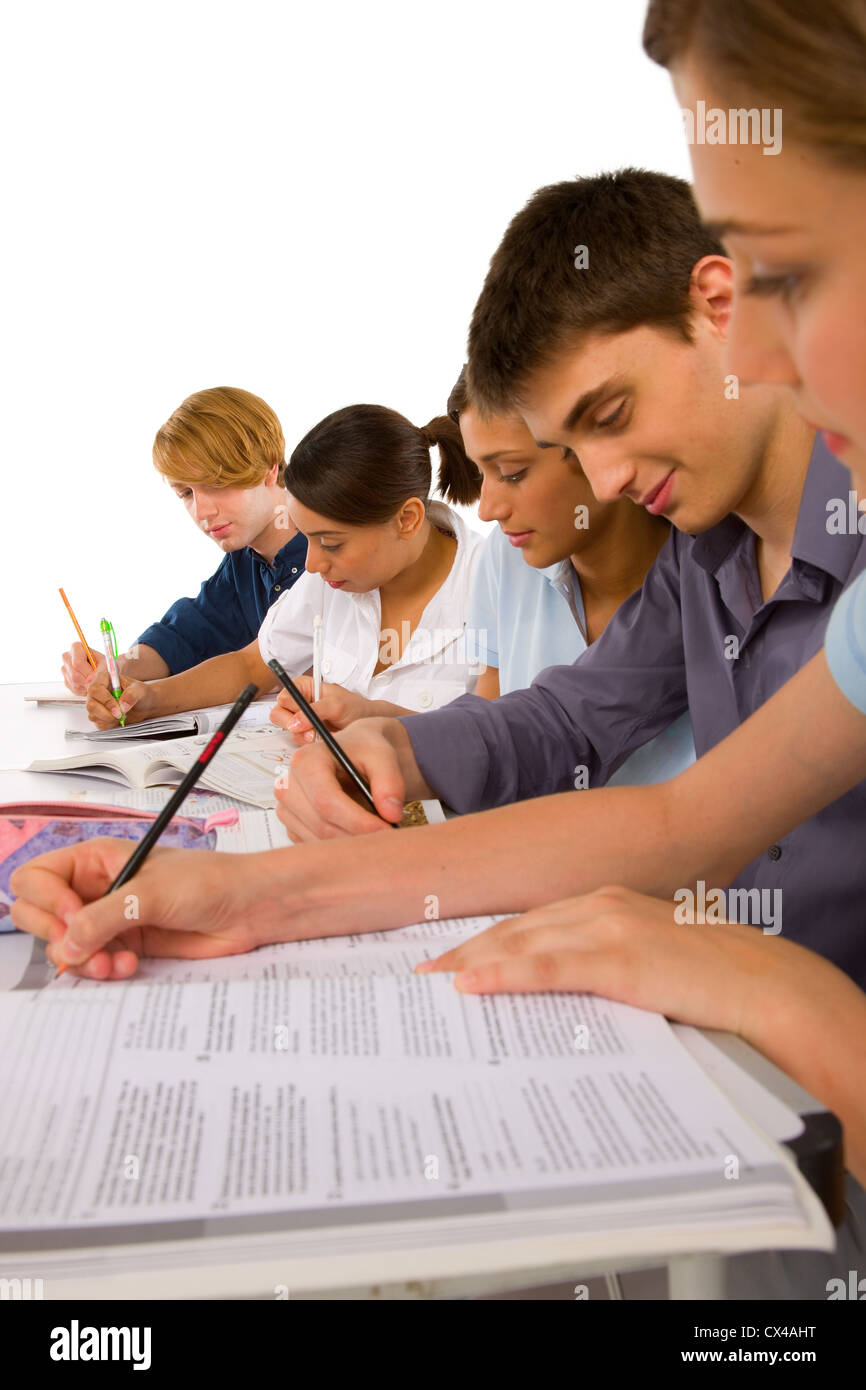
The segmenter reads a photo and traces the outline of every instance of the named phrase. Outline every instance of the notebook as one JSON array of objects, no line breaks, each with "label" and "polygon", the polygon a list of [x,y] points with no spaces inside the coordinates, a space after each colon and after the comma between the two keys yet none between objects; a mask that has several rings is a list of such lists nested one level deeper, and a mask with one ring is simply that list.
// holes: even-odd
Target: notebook
[{"label": "notebook", "polygon": [[[67,729],[65,735],[66,739],[83,740],[90,742],[112,742],[139,739],[152,739],[171,734],[183,735],[206,734],[216,730],[233,707],[229,704],[191,711],[169,716],[163,716],[124,726],[118,725],[107,730],[89,729]],[[274,700],[259,700],[249,705],[238,721],[237,727],[260,727],[269,723],[269,715]]]},{"label": "notebook", "polygon": [[[61,758],[35,760],[25,770],[29,772],[74,772],[138,788],[177,785],[206,745],[211,734],[202,734],[166,741],[134,742],[126,748],[109,739],[104,746]],[[294,747],[287,733],[270,724],[234,728],[217,755],[201,774],[201,787],[264,809],[275,807],[274,781],[279,772],[289,765]],[[217,723],[224,716],[218,711]]]}]

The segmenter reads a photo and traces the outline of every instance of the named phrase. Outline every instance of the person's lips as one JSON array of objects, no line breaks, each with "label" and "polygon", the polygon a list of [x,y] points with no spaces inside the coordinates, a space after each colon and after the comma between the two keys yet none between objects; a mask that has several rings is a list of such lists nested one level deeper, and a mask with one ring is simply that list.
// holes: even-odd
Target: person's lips
[{"label": "person's lips", "polygon": [[668,504],[673,485],[675,469],[673,470],[643,497],[639,504],[647,509],[651,514],[656,515],[660,514]]},{"label": "person's lips", "polygon": [[225,523],[215,527],[211,527],[209,530],[209,534],[213,537],[218,539],[225,535],[231,527],[231,523]]},{"label": "person's lips", "polygon": [[851,440],[845,436],[824,429],[821,432],[826,446],[830,452],[837,456],[839,456],[852,447]]},{"label": "person's lips", "polygon": [[533,531],[511,532],[505,531],[504,533],[509,542],[512,546],[519,547],[524,545],[530,540],[534,533]]},{"label": "person's lips", "polygon": [[344,585],[346,581],[334,581],[326,580],[329,586],[335,589],[339,589]]},{"label": "person's lips", "polygon": [[825,444],[829,451],[838,456],[852,447],[852,441],[848,437],[830,430],[803,416],[804,421],[809,427],[822,435]]}]

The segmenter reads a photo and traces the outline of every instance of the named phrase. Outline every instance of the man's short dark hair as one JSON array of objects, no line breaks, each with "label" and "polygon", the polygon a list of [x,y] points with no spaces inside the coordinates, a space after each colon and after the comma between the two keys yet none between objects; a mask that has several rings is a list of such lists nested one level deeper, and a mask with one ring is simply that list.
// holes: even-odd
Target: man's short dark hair
[{"label": "man's short dark hair", "polygon": [[488,415],[515,408],[529,376],[591,331],[623,332],[640,325],[652,325],[691,342],[690,278],[695,264],[707,254],[724,254],[721,244],[704,230],[689,184],[674,176],[632,168],[540,188],[511,222],[495,254],[473,314],[469,337],[469,385],[474,405]]}]

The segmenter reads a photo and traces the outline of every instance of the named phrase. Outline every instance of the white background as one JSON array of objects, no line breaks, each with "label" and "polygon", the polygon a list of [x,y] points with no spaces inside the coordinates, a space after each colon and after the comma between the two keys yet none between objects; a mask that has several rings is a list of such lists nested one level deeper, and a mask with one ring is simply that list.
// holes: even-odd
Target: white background
[{"label": "white background", "polygon": [[52,679],[74,634],[55,589],[63,584],[88,634],[106,612],[125,647],[181,593],[194,593],[222,555],[193,525],[151,466],[154,431],[187,394],[205,387],[230,383],[264,396],[282,420],[288,449],[324,414],[355,401],[386,403],[421,425],[441,410],[464,357],[467,324],[491,256],[511,216],[541,184],[633,163],[688,176],[687,150],[669,80],[640,51],[644,1],[454,0],[312,4],[270,0],[148,0],[147,4],[32,0],[5,7],[0,32],[0,115],[2,119],[2,536],[0,681]]}]

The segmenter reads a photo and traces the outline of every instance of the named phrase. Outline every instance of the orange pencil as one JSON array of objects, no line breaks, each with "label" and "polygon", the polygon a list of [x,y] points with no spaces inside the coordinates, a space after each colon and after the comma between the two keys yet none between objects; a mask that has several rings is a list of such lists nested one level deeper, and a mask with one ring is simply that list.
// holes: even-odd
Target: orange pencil
[{"label": "orange pencil", "polygon": [[88,660],[93,669],[97,670],[97,663],[68,600],[63,589],[59,588],[59,593],[68,611],[83,646]]}]

